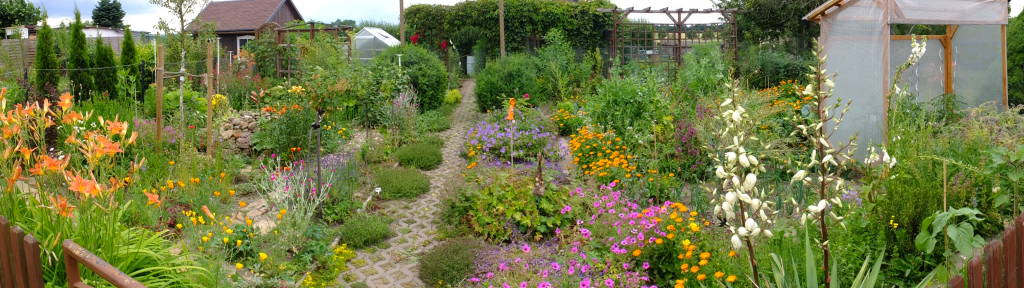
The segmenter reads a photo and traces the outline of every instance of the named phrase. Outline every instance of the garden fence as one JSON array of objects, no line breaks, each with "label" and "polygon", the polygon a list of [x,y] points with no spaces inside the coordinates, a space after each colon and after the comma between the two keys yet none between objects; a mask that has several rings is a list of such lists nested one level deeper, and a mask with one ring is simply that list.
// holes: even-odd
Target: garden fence
[{"label": "garden fence", "polygon": [[1007,228],[1000,239],[996,239],[988,243],[984,248],[983,257],[975,257],[967,263],[965,276],[955,275],[949,282],[949,287],[956,288],[980,288],[984,287],[995,288],[999,287],[1024,288],[1024,214],[1016,218]]},{"label": "garden fence", "polygon": [[[0,215],[0,287],[9,288],[43,288],[44,284],[41,263],[39,241],[19,227],[11,225],[7,219]],[[78,265],[82,264],[92,271],[118,288],[144,288],[145,286],[127,275],[69,239],[63,242],[64,263],[69,287],[76,288],[88,288],[92,287],[82,281]]]}]

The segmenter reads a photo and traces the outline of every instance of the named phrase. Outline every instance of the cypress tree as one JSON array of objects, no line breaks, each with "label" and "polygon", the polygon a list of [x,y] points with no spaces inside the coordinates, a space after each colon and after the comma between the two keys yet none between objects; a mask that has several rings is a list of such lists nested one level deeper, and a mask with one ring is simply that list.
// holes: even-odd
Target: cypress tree
[{"label": "cypress tree", "polygon": [[58,61],[56,55],[56,49],[53,31],[47,23],[44,16],[42,28],[37,32],[37,42],[35,60],[34,64],[35,74],[34,84],[37,95],[47,95],[51,97],[55,97],[54,93],[59,80]]},{"label": "cypress tree", "polygon": [[83,31],[84,26],[81,21],[80,13],[76,8],[75,15],[75,21],[71,26],[71,43],[68,52],[68,67],[72,93],[79,99],[85,100],[90,97],[93,85],[93,80],[89,71],[84,69],[90,68],[88,56],[86,37]]},{"label": "cypress tree", "polygon": [[104,93],[108,97],[115,94],[116,88],[116,74],[117,70],[112,48],[104,44],[101,37],[97,37],[95,42],[94,57],[94,64],[92,72],[95,91],[97,93]]},{"label": "cypress tree", "polygon": [[135,93],[138,101],[142,101],[142,92],[143,82],[140,76],[141,73],[139,63],[137,57],[136,47],[130,29],[125,28],[121,51],[120,60],[121,65],[126,69],[127,75],[135,79],[136,84]]}]

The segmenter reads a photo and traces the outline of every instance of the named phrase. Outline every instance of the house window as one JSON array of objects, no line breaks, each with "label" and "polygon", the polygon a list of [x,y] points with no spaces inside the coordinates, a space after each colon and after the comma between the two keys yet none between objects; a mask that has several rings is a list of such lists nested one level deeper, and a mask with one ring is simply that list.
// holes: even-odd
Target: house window
[{"label": "house window", "polygon": [[243,36],[238,36],[236,42],[237,40],[237,47],[239,51],[250,41],[255,39],[255,36],[251,35],[247,35]]}]

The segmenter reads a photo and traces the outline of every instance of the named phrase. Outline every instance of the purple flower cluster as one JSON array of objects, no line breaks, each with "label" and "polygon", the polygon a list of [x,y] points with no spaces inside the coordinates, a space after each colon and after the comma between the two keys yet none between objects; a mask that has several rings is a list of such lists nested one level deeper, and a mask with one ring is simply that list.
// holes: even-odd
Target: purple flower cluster
[{"label": "purple flower cluster", "polygon": [[534,163],[538,153],[544,153],[545,162],[553,162],[561,159],[559,146],[553,133],[543,131],[538,127],[527,129],[521,129],[514,125],[507,125],[482,121],[468,131],[468,140],[466,146],[467,153],[470,157],[493,166],[509,165],[513,159],[518,163]]},{"label": "purple flower cluster", "polygon": [[[146,139],[155,139],[155,133],[156,121],[153,119],[134,118],[133,121],[133,130],[139,132],[141,138]],[[162,130],[162,136],[163,140],[169,143],[176,143],[177,139],[180,138],[180,134],[176,129],[169,125],[165,125]]]}]

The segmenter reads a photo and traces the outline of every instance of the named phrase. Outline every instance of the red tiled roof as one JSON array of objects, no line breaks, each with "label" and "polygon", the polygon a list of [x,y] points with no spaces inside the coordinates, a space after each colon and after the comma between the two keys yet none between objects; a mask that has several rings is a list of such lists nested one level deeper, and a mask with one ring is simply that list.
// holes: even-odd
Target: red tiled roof
[{"label": "red tiled roof", "polygon": [[219,1],[209,2],[207,6],[200,12],[189,26],[187,30],[194,30],[198,29],[197,22],[202,23],[214,23],[217,31],[255,30],[261,25],[268,22],[271,17],[279,8],[284,6],[287,0],[232,0],[228,1]]}]

